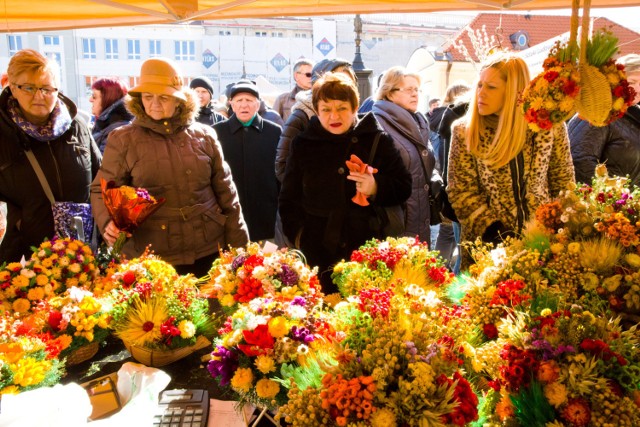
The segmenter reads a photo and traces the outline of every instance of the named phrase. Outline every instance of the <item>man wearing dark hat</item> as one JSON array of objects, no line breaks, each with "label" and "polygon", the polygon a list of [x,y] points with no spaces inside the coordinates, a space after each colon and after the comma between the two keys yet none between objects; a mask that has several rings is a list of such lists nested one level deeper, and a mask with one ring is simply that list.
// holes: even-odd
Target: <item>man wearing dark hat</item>
[{"label": "man wearing dark hat", "polygon": [[213,97],[214,91],[212,82],[206,76],[200,76],[192,80],[189,86],[192,89],[196,92],[199,102],[200,107],[196,117],[196,121],[208,125],[212,126],[217,123],[226,120],[224,116],[216,112]]},{"label": "man wearing dark hat", "polygon": [[311,83],[313,62],[307,59],[303,58],[296,61],[293,67],[293,76],[296,83],[295,87],[290,92],[286,92],[278,96],[275,100],[272,108],[281,116],[285,122],[291,113],[291,108],[295,103],[295,98],[298,92],[311,89]]},{"label": "man wearing dark hat", "polygon": [[273,239],[274,231],[279,185],[275,175],[274,165],[276,149],[281,132],[281,127],[268,120],[264,120],[259,114],[260,98],[258,88],[254,82],[242,79],[229,89],[229,99],[233,113],[229,119],[214,126],[223,150],[225,160],[229,164],[235,184],[238,190],[242,211],[249,230],[250,241]]}]

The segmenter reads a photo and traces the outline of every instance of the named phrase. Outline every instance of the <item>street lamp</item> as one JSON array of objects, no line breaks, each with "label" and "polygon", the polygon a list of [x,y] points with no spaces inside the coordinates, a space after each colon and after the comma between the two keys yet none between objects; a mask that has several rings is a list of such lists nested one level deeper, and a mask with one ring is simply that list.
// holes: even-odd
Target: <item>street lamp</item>
[{"label": "street lamp", "polygon": [[358,89],[361,101],[362,101],[371,95],[371,85],[370,78],[372,74],[372,70],[366,68],[362,60],[360,49],[361,40],[360,36],[362,32],[362,21],[360,15],[356,13],[354,21],[354,32],[356,33],[355,44],[355,56],[353,62],[353,69],[356,75],[358,82]]}]

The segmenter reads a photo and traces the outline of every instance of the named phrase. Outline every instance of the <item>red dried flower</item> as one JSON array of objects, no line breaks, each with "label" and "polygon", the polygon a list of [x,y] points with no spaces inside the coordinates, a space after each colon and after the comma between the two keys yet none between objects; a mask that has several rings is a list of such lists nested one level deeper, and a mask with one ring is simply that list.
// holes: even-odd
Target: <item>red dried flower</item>
[{"label": "red dried flower", "polygon": [[561,417],[568,422],[571,426],[578,427],[584,427],[588,425],[591,419],[591,410],[586,400],[582,398],[573,398],[575,399],[570,399],[566,407],[561,411]]}]

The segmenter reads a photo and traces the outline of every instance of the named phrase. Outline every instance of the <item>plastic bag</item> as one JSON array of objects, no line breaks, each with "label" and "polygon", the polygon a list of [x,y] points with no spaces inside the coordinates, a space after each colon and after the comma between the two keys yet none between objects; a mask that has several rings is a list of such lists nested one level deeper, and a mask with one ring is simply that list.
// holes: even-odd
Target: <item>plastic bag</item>
[{"label": "plastic bag", "polygon": [[84,388],[77,384],[72,383],[65,385],[59,384],[53,387],[44,387],[14,395],[7,394],[2,396],[0,417],[0,427],[74,427],[87,425],[87,419],[92,411],[90,400]]},{"label": "plastic bag", "polygon": [[164,371],[135,363],[129,362],[123,364],[118,373],[117,389],[121,404],[123,408],[117,413],[108,418],[91,422],[90,426],[102,427],[111,426],[115,427],[130,426],[152,426],[153,418],[158,406],[158,394],[167,387],[171,379]]}]

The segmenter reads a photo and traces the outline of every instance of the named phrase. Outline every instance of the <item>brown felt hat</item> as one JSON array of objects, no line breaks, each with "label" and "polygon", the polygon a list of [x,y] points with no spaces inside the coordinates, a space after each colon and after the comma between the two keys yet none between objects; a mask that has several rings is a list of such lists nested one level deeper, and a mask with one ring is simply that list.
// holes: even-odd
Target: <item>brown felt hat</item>
[{"label": "brown felt hat", "polygon": [[139,81],[138,85],[129,90],[129,94],[135,95],[145,92],[154,94],[167,95],[173,96],[182,100],[186,100],[186,96],[182,91],[183,81],[178,68],[172,61],[162,58],[152,58],[147,60],[142,64]]}]

